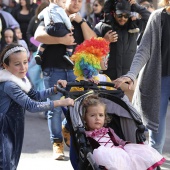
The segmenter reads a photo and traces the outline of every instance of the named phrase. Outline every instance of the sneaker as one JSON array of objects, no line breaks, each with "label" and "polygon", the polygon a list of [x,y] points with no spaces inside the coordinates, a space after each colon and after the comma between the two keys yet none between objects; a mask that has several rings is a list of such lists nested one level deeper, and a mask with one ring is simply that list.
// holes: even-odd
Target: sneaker
[{"label": "sneaker", "polygon": [[64,127],[66,126],[62,126],[62,132],[65,144],[69,147],[70,147],[70,132]]},{"label": "sneaker", "polygon": [[42,61],[41,56],[37,55],[35,56],[36,64],[41,65],[42,63]]},{"label": "sneaker", "polygon": [[160,166],[158,166],[156,170],[161,170]]},{"label": "sneaker", "polygon": [[73,61],[72,61],[68,55],[65,55],[63,56],[64,58],[69,64],[74,65]]},{"label": "sneaker", "polygon": [[128,32],[131,33],[137,33],[141,30],[139,28],[135,28],[133,29],[129,29]]},{"label": "sneaker", "polygon": [[54,142],[53,145],[53,159],[58,160],[64,160],[65,156],[64,155],[64,145],[62,141],[62,143],[58,143]]}]

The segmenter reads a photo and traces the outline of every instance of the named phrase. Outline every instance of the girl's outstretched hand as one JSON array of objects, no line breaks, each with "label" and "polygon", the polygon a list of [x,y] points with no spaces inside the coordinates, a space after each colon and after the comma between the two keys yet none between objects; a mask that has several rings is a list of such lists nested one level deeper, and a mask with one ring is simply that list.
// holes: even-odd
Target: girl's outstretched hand
[{"label": "girl's outstretched hand", "polygon": [[113,87],[118,88],[124,83],[128,83],[129,84],[128,88],[129,86],[129,90],[131,90],[133,86],[133,81],[128,77],[125,76],[121,77],[115,80],[113,80],[113,83],[116,85]]},{"label": "girl's outstretched hand", "polygon": [[67,99],[61,99],[60,102],[61,106],[74,106],[74,100],[70,98],[65,98]]},{"label": "girl's outstretched hand", "polygon": [[70,98],[66,98],[66,99],[55,100],[54,103],[54,107],[63,106],[74,106],[74,100]]}]

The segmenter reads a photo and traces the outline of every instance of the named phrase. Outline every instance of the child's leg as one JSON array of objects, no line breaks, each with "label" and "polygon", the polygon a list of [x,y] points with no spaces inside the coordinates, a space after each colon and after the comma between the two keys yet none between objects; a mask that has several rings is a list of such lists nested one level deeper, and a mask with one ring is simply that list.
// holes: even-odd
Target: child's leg
[{"label": "child's leg", "polygon": [[115,0],[106,0],[104,4],[103,10],[104,12],[104,19],[105,23],[111,23],[112,21],[113,16],[112,16],[111,12],[114,11],[115,11],[115,6],[117,1]]},{"label": "child's leg", "polygon": [[37,53],[35,57],[36,63],[39,65],[41,65],[42,61],[42,55],[46,47],[46,45],[44,44],[40,44],[38,47]]},{"label": "child's leg", "polygon": [[74,65],[73,61],[69,58],[71,57],[73,50],[73,46],[67,46],[66,49],[66,54],[63,56],[66,61],[70,63],[68,64]]},{"label": "child's leg", "polygon": [[132,16],[130,23],[128,32],[131,33],[138,33],[140,30],[137,25],[136,20],[136,18],[134,21]]}]

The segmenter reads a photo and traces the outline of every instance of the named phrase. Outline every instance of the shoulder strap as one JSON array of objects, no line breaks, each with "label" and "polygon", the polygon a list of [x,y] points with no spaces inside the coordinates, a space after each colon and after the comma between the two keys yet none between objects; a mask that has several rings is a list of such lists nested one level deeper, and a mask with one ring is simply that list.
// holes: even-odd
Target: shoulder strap
[{"label": "shoulder strap", "polygon": [[111,139],[115,146],[119,146],[119,145],[116,140],[114,136],[111,132],[109,128],[109,132],[108,133]]},{"label": "shoulder strap", "polygon": [[50,19],[50,25],[54,25],[54,22],[51,15],[51,9],[48,8],[47,11],[48,11],[48,15]]}]

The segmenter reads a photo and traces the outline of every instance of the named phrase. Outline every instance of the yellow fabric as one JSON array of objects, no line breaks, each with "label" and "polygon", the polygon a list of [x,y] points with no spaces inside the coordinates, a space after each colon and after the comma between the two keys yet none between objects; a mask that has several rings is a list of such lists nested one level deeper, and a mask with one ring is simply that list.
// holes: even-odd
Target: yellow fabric
[{"label": "yellow fabric", "polygon": [[[107,75],[103,74],[98,74],[97,76],[93,76],[94,81],[95,80],[102,81],[111,82],[111,80]],[[72,91],[84,91],[84,88],[74,87],[73,87],[69,90]],[[87,79],[82,76],[80,76],[76,78],[76,82],[77,80],[78,82],[82,80],[89,81]],[[104,88],[107,90],[114,90],[114,88],[112,87],[101,87]]]}]

